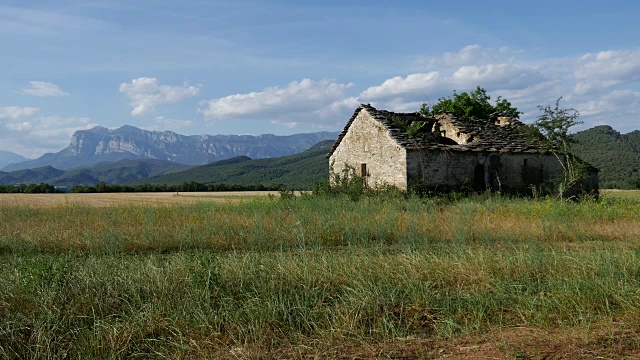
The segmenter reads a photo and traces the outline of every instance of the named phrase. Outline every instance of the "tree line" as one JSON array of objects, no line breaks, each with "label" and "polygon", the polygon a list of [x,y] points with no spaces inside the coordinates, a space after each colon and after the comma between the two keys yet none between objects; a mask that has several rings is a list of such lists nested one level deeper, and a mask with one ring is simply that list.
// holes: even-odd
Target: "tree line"
[{"label": "tree line", "polygon": [[29,184],[7,185],[0,185],[0,193],[53,193],[58,192],[53,185],[48,184],[44,183],[38,184]]},{"label": "tree line", "polygon": [[206,183],[201,183],[193,181],[188,181],[181,184],[167,185],[169,184],[148,184],[128,185],[108,184],[101,182],[94,186],[80,185],[75,185],[70,188],[70,193],[111,193],[134,192],[212,192],[235,191],[275,191],[281,189],[283,185],[266,185],[258,184],[248,185],[228,184],[220,183],[216,184]]},{"label": "tree line", "polygon": [[[150,184],[128,185],[108,184],[101,182],[93,186],[87,185],[75,185],[70,187],[69,192],[74,193],[106,193],[151,192],[213,192],[236,191],[277,191],[283,189],[284,185],[266,185],[258,184],[248,185],[226,184],[211,184],[189,181],[181,184],[172,185],[162,184]],[[0,193],[64,193],[64,190],[57,189],[52,185],[44,183],[36,184],[0,185]]]}]

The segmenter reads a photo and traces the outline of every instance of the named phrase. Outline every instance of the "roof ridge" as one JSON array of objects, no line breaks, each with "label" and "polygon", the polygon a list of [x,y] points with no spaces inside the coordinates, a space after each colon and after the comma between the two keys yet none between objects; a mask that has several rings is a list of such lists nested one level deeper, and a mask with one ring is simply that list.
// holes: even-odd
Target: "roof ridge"
[{"label": "roof ridge", "polygon": [[[386,110],[377,109],[370,104],[360,104],[356,109],[326,157],[331,156],[347,133],[351,125],[363,109],[389,132],[390,137],[399,145],[407,149],[469,151],[486,151],[490,152],[501,151],[521,153],[545,152],[538,142],[528,139],[524,133],[518,130],[524,123],[515,118],[511,117],[509,122],[499,124],[493,116],[486,119],[472,119],[464,117],[459,117],[450,112],[444,112],[437,114],[432,118],[423,117],[419,112],[403,113],[398,113]],[[453,137],[459,137],[460,133],[470,135],[469,142],[455,145],[444,144],[435,138],[441,136],[440,132],[434,133],[431,126],[438,122],[443,126],[445,121],[457,128],[457,134]],[[424,121],[427,126],[422,132],[420,128],[409,129],[415,121]],[[424,136],[429,131],[437,136]]]}]

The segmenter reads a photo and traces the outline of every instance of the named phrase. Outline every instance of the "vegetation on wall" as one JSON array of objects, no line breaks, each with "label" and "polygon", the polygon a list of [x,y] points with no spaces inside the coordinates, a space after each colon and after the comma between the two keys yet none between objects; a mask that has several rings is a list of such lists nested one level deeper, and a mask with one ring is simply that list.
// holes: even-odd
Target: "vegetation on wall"
[{"label": "vegetation on wall", "polygon": [[563,176],[559,183],[557,190],[557,194],[561,199],[566,195],[573,195],[585,193],[583,186],[589,174],[588,169],[588,165],[581,160],[570,153],[570,146],[578,141],[569,134],[570,128],[583,123],[578,120],[579,112],[572,108],[561,108],[560,103],[562,97],[559,97],[556,101],[554,106],[537,106],[542,113],[534,123],[529,125],[525,125],[524,129],[528,134],[539,141],[542,150],[552,154],[558,159],[558,163],[562,166]]},{"label": "vegetation on wall", "polygon": [[[562,197],[567,191],[576,192],[587,176],[586,165],[570,154],[570,145],[576,142],[576,139],[569,134],[569,129],[583,122],[578,121],[579,112],[571,108],[561,108],[560,103],[561,97],[556,100],[555,106],[537,106],[541,113],[536,122],[522,127],[523,134],[538,142],[543,150],[555,155],[563,170],[563,178],[557,190],[558,195]],[[433,106],[423,103],[419,113],[426,117],[432,117],[439,113],[448,112],[455,116],[471,119],[490,119],[496,112],[517,119],[521,113],[506,99],[498,97],[494,106],[490,102],[490,97],[485,89],[478,86],[475,90],[469,93],[463,92],[459,94],[454,90],[453,96],[442,98]],[[404,131],[416,130],[405,127]]]},{"label": "vegetation on wall", "polygon": [[432,117],[440,113],[447,112],[452,113],[454,116],[472,119],[489,119],[493,113],[500,113],[517,119],[521,114],[508,100],[498,96],[494,106],[490,102],[490,97],[485,89],[479,86],[474,91],[458,93],[454,90],[452,96],[439,98],[437,103],[432,106],[431,104],[423,103],[419,111],[424,117]]}]

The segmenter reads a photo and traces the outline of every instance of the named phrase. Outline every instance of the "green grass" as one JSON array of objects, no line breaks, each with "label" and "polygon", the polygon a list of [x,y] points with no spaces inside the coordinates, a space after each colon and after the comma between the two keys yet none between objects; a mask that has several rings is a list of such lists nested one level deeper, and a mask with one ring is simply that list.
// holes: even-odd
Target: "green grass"
[{"label": "green grass", "polygon": [[458,200],[367,197],[356,203],[342,198],[303,198],[291,200],[266,199],[237,203],[155,207],[129,206],[102,208],[63,206],[51,209],[9,206],[0,209],[0,358],[40,358],[57,357],[88,358],[229,356],[243,348],[247,357],[305,343],[318,347],[342,343],[376,343],[398,338],[455,338],[519,325],[550,329],[587,329],[601,323],[637,324],[640,313],[640,201],[605,198],[602,202],[576,203],[485,197]]}]

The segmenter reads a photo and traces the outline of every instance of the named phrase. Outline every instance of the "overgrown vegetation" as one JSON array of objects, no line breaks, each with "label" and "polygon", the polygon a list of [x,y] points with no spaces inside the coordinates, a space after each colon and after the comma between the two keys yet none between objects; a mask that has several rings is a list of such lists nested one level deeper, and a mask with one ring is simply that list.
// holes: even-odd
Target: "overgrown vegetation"
[{"label": "overgrown vegetation", "polygon": [[[619,329],[639,329],[640,309],[640,250],[636,240],[640,235],[640,201],[605,198],[596,202],[561,202],[551,199],[528,200],[487,195],[455,199],[440,197],[364,196],[354,203],[348,194],[332,196],[299,196],[282,200],[263,198],[231,204],[202,203],[186,206],[119,206],[98,208],[65,205],[53,208],[36,208],[25,205],[1,205],[0,215],[0,358],[26,357],[30,358],[215,357],[295,356],[300,350],[317,356],[341,343],[367,346],[396,339],[453,338],[515,327],[584,331],[608,325],[612,338],[600,346],[606,347]],[[627,349],[610,347],[615,356],[625,356]]]},{"label": "overgrown vegetation", "polygon": [[422,104],[419,112],[424,116],[430,118],[440,113],[447,112],[451,113],[455,116],[471,119],[490,119],[493,113],[498,113],[518,119],[521,113],[508,100],[498,96],[494,106],[490,102],[490,97],[485,89],[478,86],[474,91],[458,93],[454,90],[452,96],[439,98],[437,103],[433,105],[425,103]]},{"label": "overgrown vegetation", "polygon": [[[578,140],[568,133],[571,128],[582,123],[578,120],[579,112],[572,108],[561,108],[560,103],[562,96],[556,100],[555,106],[537,106],[541,113],[536,122],[520,127],[523,135],[528,136],[544,151],[551,153],[556,157],[563,170],[563,177],[557,181],[559,185],[555,192],[561,199],[567,196],[583,195],[591,191],[590,186],[583,187],[589,174],[589,166],[569,152],[571,147]],[[478,86],[475,90],[469,93],[463,92],[459,94],[454,90],[452,97],[441,98],[432,106],[423,102],[420,112],[424,117],[432,117],[439,113],[448,112],[455,116],[471,119],[489,119],[496,114],[505,115],[517,119],[521,113],[507,100],[498,96],[495,106],[490,104],[490,98],[485,89]],[[400,128],[411,135],[417,134],[421,126],[418,121],[412,126],[405,124]]]},{"label": "overgrown vegetation", "polygon": [[570,146],[578,141],[569,134],[570,128],[583,123],[578,120],[579,116],[579,112],[572,108],[562,108],[560,105],[561,97],[556,100],[555,106],[537,106],[542,113],[534,123],[525,127],[525,130],[529,130],[530,134],[539,141],[542,150],[552,154],[557,158],[558,162],[562,167],[562,178],[558,182],[559,186],[556,192],[557,196],[561,199],[566,196],[573,196],[577,194],[584,194],[583,186],[589,174],[588,165],[570,153]]}]

